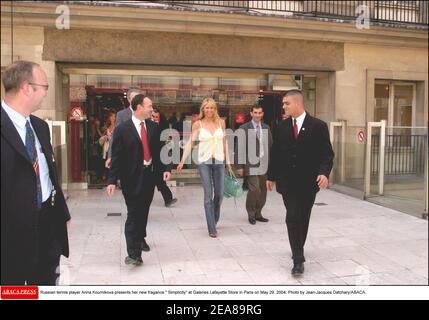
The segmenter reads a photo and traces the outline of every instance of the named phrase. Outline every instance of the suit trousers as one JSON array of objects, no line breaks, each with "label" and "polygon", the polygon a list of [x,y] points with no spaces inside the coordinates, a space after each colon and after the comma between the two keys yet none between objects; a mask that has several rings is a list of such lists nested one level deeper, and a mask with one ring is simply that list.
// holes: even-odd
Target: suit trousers
[{"label": "suit trousers", "polygon": [[127,208],[127,219],[125,225],[125,235],[128,255],[133,258],[141,257],[141,244],[146,235],[146,230],[148,219],[149,210],[154,196],[155,183],[154,174],[150,168],[144,170],[142,181],[140,182],[142,185],[140,194],[131,196],[124,193],[124,196]]},{"label": "suit trousers", "polygon": [[2,285],[44,285],[55,286],[59,277],[59,271],[60,259],[62,248],[61,244],[57,236],[54,213],[50,203],[52,198],[49,199],[43,203],[41,209],[37,212],[38,218],[37,230],[38,236],[38,243],[34,245],[37,249],[34,262],[23,265],[9,265],[7,269],[7,276],[2,278]]},{"label": "suit trousers", "polygon": [[245,178],[248,191],[246,199],[246,208],[249,218],[253,219],[262,217],[261,212],[266,202],[267,192],[266,183],[267,179],[266,175],[256,175],[254,176],[246,176]]},{"label": "suit trousers", "polygon": [[164,180],[163,181],[163,176],[159,176],[158,178],[157,176],[157,181],[156,185],[159,192],[161,193],[165,203],[167,204],[169,202],[173,199],[173,196],[171,191]]},{"label": "suit trousers", "polygon": [[304,251],[304,246],[306,241],[311,213],[312,208],[314,204],[316,193],[314,192],[298,192],[295,191],[282,194],[284,203],[287,211],[286,218],[286,222],[290,246],[292,251],[292,258],[295,264],[305,262]]}]

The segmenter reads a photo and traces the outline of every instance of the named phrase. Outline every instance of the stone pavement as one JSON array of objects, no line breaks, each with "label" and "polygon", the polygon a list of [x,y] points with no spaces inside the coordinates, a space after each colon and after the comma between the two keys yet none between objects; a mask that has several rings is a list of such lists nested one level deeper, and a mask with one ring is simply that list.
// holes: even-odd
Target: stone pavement
[{"label": "stone pavement", "polygon": [[[263,215],[271,220],[267,223],[248,224],[244,197],[237,199],[236,205],[233,199],[224,199],[218,230],[218,238],[209,238],[203,208],[203,196],[201,186],[172,187],[173,194],[180,200],[171,208],[164,207],[161,195],[156,190],[149,217],[147,242],[151,247],[151,252],[143,252],[144,265],[138,267],[125,265],[126,249],[123,231],[126,217],[126,208],[120,189],[110,200],[104,190],[88,190],[70,191],[68,203],[72,216],[70,235],[70,245],[71,255],[69,259],[61,258],[61,284],[84,285],[318,285],[428,285],[428,221],[424,220],[329,190],[320,191],[315,201],[326,205],[314,206],[305,251],[306,261],[304,275],[300,278],[291,277],[290,270],[292,266],[291,255],[285,223],[285,209],[280,195],[275,192],[269,193]],[[108,213],[122,213],[122,216],[108,216]]]}]

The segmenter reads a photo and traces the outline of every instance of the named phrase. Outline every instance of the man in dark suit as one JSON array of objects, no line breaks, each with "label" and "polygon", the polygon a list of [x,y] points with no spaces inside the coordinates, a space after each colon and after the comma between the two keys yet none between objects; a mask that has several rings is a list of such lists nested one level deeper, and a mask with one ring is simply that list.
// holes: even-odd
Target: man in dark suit
[{"label": "man in dark suit", "polygon": [[117,179],[121,180],[122,191],[127,207],[128,214],[125,226],[125,233],[128,255],[125,260],[126,264],[140,265],[144,262],[141,257],[142,247],[141,243],[145,241],[147,223],[150,205],[153,199],[157,174],[162,174],[165,181],[170,179],[171,174],[165,165],[161,162],[160,155],[162,143],[160,139],[160,131],[158,125],[150,119],[153,111],[152,100],[139,93],[133,99],[131,103],[133,111],[132,118],[115,128],[112,149],[112,159],[107,188],[107,195],[112,196],[115,190]]},{"label": "man in dark suit", "polygon": [[47,76],[38,64],[26,61],[17,61],[5,69],[2,76],[5,92],[1,113],[1,285],[55,285],[59,274],[60,255],[69,256],[67,226],[70,216],[58,179],[50,138],[49,128],[45,121],[30,114],[39,109],[48,89]]},{"label": "man in dark suit", "polygon": [[328,178],[332,168],[334,155],[330,141],[328,128],[325,122],[311,116],[305,112],[302,92],[298,90],[289,90],[283,98],[283,107],[286,114],[291,116],[286,120],[282,121],[279,125],[274,136],[274,141],[268,174],[267,188],[271,191],[275,180],[277,191],[282,195],[287,212],[286,221],[294,265],[292,271],[292,275],[301,275],[304,271],[304,245],[306,240],[311,212],[316,195],[320,188],[326,188],[328,184]]},{"label": "man in dark suit", "polygon": [[[133,110],[131,104],[132,99],[136,96],[136,95],[144,93],[140,89],[136,88],[130,88],[127,92],[127,99],[129,103],[129,107],[120,111],[116,114],[115,124],[115,128],[121,124],[131,119],[133,114]],[[110,168],[111,165],[112,149],[114,135],[112,138],[110,144],[109,143],[108,157],[105,163],[105,168]],[[143,240],[141,245],[143,251],[150,251],[150,247],[146,242],[143,238]]]},{"label": "man in dark suit", "polygon": [[[115,128],[120,124],[132,118],[133,112],[131,105],[131,102],[134,97],[138,94],[142,94],[142,90],[135,88],[130,88],[127,92],[127,99],[129,103],[129,107],[118,112],[117,112],[115,120]],[[108,155],[108,157],[105,163],[105,168],[110,168],[111,163],[112,147],[112,139],[109,146]]]},{"label": "man in dark suit", "polygon": [[[245,183],[244,183],[248,190],[246,201],[246,207],[249,223],[253,225],[258,221],[263,222],[268,222],[269,220],[261,215],[262,210],[266,202],[267,191],[266,186],[267,177],[266,175],[268,164],[269,154],[273,141],[271,131],[269,126],[262,122],[264,114],[262,106],[257,105],[252,107],[250,114],[251,114],[252,120],[242,125],[239,129],[243,130],[246,138],[245,141],[238,141],[235,154],[236,154],[237,174],[244,177]],[[240,147],[245,147],[245,163],[241,164],[239,160]],[[253,143],[254,148],[250,148]]]},{"label": "man in dark suit", "polygon": [[[164,200],[165,205],[166,207],[170,207],[179,200],[176,199],[178,198],[173,198],[173,195],[170,189],[167,185],[162,176],[158,176],[156,180],[156,186],[158,190],[161,194]],[[164,130],[168,130],[169,128],[167,121],[166,121],[164,116],[163,116],[158,108],[154,108],[153,111],[152,116],[152,120],[156,123],[157,123],[161,132]]]}]

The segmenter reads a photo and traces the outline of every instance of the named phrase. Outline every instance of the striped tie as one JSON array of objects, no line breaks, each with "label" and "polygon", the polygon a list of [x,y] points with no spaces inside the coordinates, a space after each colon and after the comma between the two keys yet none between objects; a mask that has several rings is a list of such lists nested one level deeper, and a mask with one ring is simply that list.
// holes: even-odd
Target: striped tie
[{"label": "striped tie", "polygon": [[40,175],[38,159],[38,155],[36,149],[35,136],[34,132],[31,127],[29,122],[27,119],[26,126],[26,130],[25,145],[27,153],[32,163],[36,174],[37,188],[37,205],[38,209],[40,209],[42,204],[42,192],[41,188]]}]

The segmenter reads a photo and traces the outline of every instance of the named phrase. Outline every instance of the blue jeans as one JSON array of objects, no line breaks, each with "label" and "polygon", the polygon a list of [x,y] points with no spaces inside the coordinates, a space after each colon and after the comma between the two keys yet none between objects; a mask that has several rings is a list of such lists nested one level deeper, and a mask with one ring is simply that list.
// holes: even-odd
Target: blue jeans
[{"label": "blue jeans", "polygon": [[224,164],[213,164],[201,163],[198,168],[204,191],[204,206],[208,229],[209,233],[216,233],[216,225],[219,220],[220,214],[220,207],[223,199],[225,166]]}]

